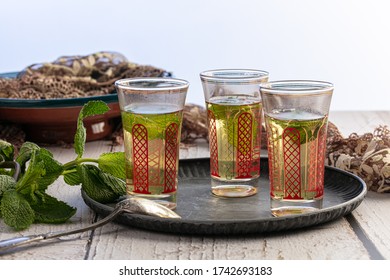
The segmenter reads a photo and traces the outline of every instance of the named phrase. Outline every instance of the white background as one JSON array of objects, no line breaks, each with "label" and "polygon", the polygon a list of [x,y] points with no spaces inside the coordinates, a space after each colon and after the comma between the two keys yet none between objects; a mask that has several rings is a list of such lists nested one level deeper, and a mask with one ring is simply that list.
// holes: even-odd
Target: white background
[{"label": "white background", "polygon": [[[321,274],[322,279],[379,279],[388,273],[388,261],[356,260],[286,260],[282,261],[278,260],[109,260],[95,260],[91,261],[77,260],[37,260],[33,261],[29,260],[2,260],[0,263],[1,272],[2,276],[9,278],[20,279],[33,279],[50,280],[61,277],[61,279],[94,279],[98,280],[135,279],[150,280],[154,279],[161,280],[193,280],[221,280],[228,279],[232,280],[273,279],[308,280],[313,279],[313,275]],[[203,268],[204,275],[181,276],[163,275],[156,276],[146,275],[119,275],[119,270],[125,267],[131,269],[160,269],[158,268],[168,269],[179,268],[181,273],[184,269],[196,269]],[[242,267],[272,267],[272,275],[229,275],[225,274],[219,275],[213,275],[215,266],[218,272],[220,267],[229,268],[231,272],[233,267],[237,268]]]},{"label": "white background", "polygon": [[118,51],[135,63],[153,65],[173,72],[176,77],[189,80],[191,84],[187,99],[188,103],[203,104],[203,94],[198,72],[216,68],[254,68],[269,71],[271,80],[290,79],[314,79],[332,82],[335,86],[331,110],[389,110],[390,52],[390,2],[385,0],[356,1],[328,0],[268,0],[164,0],[94,1],[71,0],[65,1],[33,0],[0,0],[0,72],[18,71],[31,64],[41,62],[50,62],[63,55],[85,55],[99,51]]}]

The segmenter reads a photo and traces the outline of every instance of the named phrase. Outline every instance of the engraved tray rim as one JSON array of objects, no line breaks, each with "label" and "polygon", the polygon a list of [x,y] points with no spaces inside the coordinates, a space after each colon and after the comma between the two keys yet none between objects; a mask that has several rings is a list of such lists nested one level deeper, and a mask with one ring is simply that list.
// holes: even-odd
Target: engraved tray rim
[{"label": "engraved tray rim", "polygon": [[[365,183],[362,179],[355,175],[346,171],[333,167],[325,166],[325,173],[324,208],[313,212],[302,214],[279,217],[274,217],[270,214],[253,218],[246,218],[238,217],[237,219],[213,217],[209,218],[189,218],[182,215],[183,219],[169,219],[136,214],[124,213],[119,215],[116,222],[133,227],[160,232],[176,234],[203,235],[243,235],[285,231],[314,226],[338,219],[348,214],[358,207],[367,193],[367,188]],[[202,180],[208,180],[210,176],[203,174],[199,174],[191,179],[184,178],[183,173],[179,171],[178,202],[177,212],[181,215],[181,212],[192,211],[180,201],[179,194],[193,192],[195,188],[191,188],[185,184],[193,184],[200,187],[194,192],[199,192],[203,188],[203,202],[209,200],[220,200],[224,203],[236,202],[240,203],[245,199],[259,200],[268,199],[269,201],[269,186],[262,190],[268,197],[255,198],[260,195],[260,192],[251,198],[233,198],[226,199],[213,196],[210,190],[209,197],[205,197],[205,189],[210,189],[211,185],[206,185],[202,182],[192,182],[197,179]],[[102,204],[92,199],[81,189],[82,197],[87,206],[97,213],[106,216],[113,210],[113,204]],[[193,168],[197,165],[207,170],[210,158],[194,158],[192,159],[181,159],[179,162],[179,168]],[[268,157],[261,157],[261,175],[264,181],[268,181]],[[338,177],[345,178],[344,182],[350,183],[342,186],[335,185],[337,182],[332,181],[333,177]],[[331,193],[327,198],[327,193],[335,188],[342,198]],[[259,210],[267,212],[267,204],[260,203]],[[200,215],[206,214],[204,209],[200,208]],[[331,202],[332,199],[339,199],[343,201]],[[258,214],[249,211],[250,214]],[[344,183],[339,180],[339,184]],[[222,205],[226,207],[230,205]]]}]

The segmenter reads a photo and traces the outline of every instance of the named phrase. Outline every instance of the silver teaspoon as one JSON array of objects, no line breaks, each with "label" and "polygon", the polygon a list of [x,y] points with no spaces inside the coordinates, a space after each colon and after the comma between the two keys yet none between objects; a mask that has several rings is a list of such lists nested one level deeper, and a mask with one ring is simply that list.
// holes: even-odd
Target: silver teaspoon
[{"label": "silver teaspoon", "polygon": [[147,199],[136,197],[129,197],[117,203],[113,211],[109,215],[95,223],[85,227],[69,230],[55,232],[51,232],[43,234],[33,235],[18,237],[0,241],[0,254],[10,249],[35,242],[41,241],[82,232],[95,229],[106,224],[116,218],[120,214],[124,212],[138,214],[142,214],[166,218],[181,218],[178,214],[166,207],[153,201]]}]

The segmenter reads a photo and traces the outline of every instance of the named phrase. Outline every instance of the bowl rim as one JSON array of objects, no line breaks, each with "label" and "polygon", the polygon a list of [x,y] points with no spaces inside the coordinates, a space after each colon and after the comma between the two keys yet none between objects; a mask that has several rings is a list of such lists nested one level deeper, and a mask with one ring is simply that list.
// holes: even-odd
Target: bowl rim
[{"label": "bowl rim", "polygon": [[[89,101],[97,100],[101,100],[107,103],[113,103],[118,102],[118,97],[116,92],[114,92],[104,95],[86,97],[74,98],[68,98],[46,99],[28,99],[0,98],[0,108],[46,108],[67,107],[82,106]],[[0,78],[16,78],[19,72],[8,72],[6,73],[0,73]]]}]

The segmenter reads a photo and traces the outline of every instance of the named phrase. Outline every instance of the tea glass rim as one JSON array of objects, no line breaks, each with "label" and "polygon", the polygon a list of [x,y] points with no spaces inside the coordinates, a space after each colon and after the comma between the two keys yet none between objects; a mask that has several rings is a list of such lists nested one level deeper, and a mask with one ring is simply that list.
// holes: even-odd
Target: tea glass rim
[{"label": "tea glass rim", "polygon": [[331,83],[326,81],[314,80],[279,80],[266,82],[260,84],[260,93],[264,94],[284,96],[290,96],[292,95],[296,96],[300,96],[325,95],[331,95],[335,86]]},{"label": "tea glass rim", "polygon": [[214,82],[218,83],[219,82],[225,82],[229,83],[233,82],[248,83],[256,83],[265,79],[269,77],[269,72],[262,70],[255,69],[233,68],[229,68],[225,69],[216,69],[203,71],[199,74],[202,81]]},{"label": "tea glass rim", "polygon": [[[158,92],[177,91],[181,91],[188,88],[190,83],[187,80],[175,78],[159,77],[139,77],[137,78],[126,78],[115,81],[115,86],[122,89],[136,91],[149,91]],[[145,84],[147,82],[152,84],[159,83],[165,83],[168,85],[161,87],[153,86]]]}]

